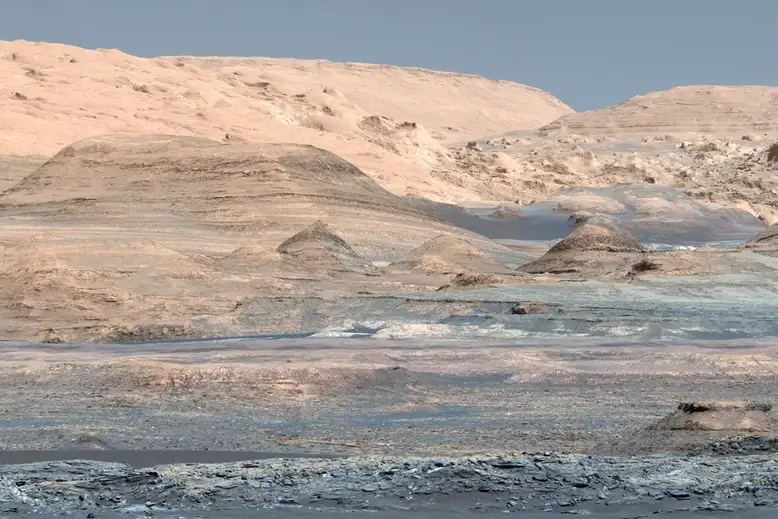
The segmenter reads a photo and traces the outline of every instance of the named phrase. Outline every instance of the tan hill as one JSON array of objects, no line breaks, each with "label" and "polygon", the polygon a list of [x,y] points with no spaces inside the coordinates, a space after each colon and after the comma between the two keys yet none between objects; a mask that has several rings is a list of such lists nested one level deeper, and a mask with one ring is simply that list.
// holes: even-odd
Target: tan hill
[{"label": "tan hill", "polygon": [[[87,219],[105,224],[149,226],[160,232],[166,227],[193,226],[210,230],[256,234],[264,241],[258,245],[274,248],[283,241],[318,220],[339,221],[337,228],[349,242],[365,249],[375,248],[404,250],[403,235],[407,235],[415,246],[426,237],[431,238],[452,227],[424,215],[402,199],[384,190],[360,169],[328,151],[306,145],[280,144],[220,143],[203,138],[165,135],[113,134],[83,140],[66,147],[15,186],[0,194],[0,204],[9,211],[30,212],[62,221]],[[378,231],[389,224],[395,229],[396,239],[389,241]],[[408,235],[404,226],[409,222],[419,226]]]},{"label": "tan hill", "polygon": [[565,115],[542,128],[543,133],[564,130],[579,134],[665,134],[680,135],[688,133],[721,134],[740,136],[751,134],[774,133],[778,128],[778,87],[762,86],[684,86],[633,97],[624,103],[602,109]]},{"label": "tan hill", "polygon": [[1,155],[48,156],[81,139],[115,132],[172,134],[205,137],[213,140],[308,144],[331,151],[360,167],[383,187],[398,195],[413,194],[448,201],[512,198],[509,182],[496,188],[490,172],[465,172],[449,154],[450,143],[512,130],[537,128],[573,110],[547,93],[524,85],[467,75],[388,66],[306,60],[253,58],[139,58],[114,50],[88,50],[54,43],[0,42],[0,111]]},{"label": "tan hill", "polygon": [[393,269],[418,271],[428,273],[456,274],[463,272],[490,273],[499,272],[507,272],[508,268],[497,259],[494,255],[476,246],[466,239],[449,235],[442,235],[431,239],[402,257],[392,262],[389,267]]},{"label": "tan hill", "polygon": [[[131,339],[254,333],[261,329],[255,319],[235,317],[248,297],[333,295],[395,290],[410,286],[397,272],[374,272],[372,262],[405,255],[426,241],[442,235],[464,237],[474,248],[497,247],[489,240],[422,213],[405,200],[386,191],[354,165],[323,149],[297,144],[220,143],[203,138],[162,135],[116,134],[82,140],[63,149],[21,182],[0,194],[0,311],[0,335],[7,338],[58,340],[106,338]],[[315,325],[308,322],[283,322],[268,318],[273,330]],[[427,281],[434,289],[449,280],[442,274]],[[123,335],[126,327],[140,327],[137,334]]]}]

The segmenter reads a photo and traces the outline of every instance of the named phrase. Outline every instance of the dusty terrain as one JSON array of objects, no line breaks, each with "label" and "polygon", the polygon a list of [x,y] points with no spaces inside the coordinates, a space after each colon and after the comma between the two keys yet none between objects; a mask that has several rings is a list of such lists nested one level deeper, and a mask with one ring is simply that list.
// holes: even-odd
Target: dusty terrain
[{"label": "dusty terrain", "polygon": [[[0,43],[0,71],[5,79],[0,88],[0,107],[5,115],[0,123],[0,153],[40,162],[80,139],[118,132],[199,136],[215,140],[309,144],[331,151],[354,164],[392,194],[419,196],[450,203],[526,203],[554,196],[564,188],[612,186],[617,183],[648,182],[682,189],[701,199],[744,209],[772,223],[776,218],[775,186],[767,163],[751,169],[742,163],[759,161],[763,150],[778,136],[769,124],[776,94],[768,87],[686,87],[639,97],[619,106],[578,114],[549,94],[524,85],[449,73],[375,65],[249,58],[138,58],[113,50],[92,51],[61,45],[18,41]],[[29,165],[5,168],[2,181],[10,185],[12,177],[20,180]]]},{"label": "dusty terrain", "polygon": [[[776,505],[775,344],[778,333],[778,148],[774,144],[775,89],[764,87],[685,87],[638,97],[621,105],[578,115],[548,93],[522,85],[457,74],[375,65],[255,58],[138,58],[114,51],[22,42],[0,42],[0,305],[0,444],[6,449],[117,452],[144,450],[192,452],[192,464],[150,468],[95,462],[5,466],[0,469],[0,509],[5,513],[167,514],[200,509],[318,506],[328,509],[598,512],[723,511]],[[261,456],[323,454],[350,458],[239,463],[235,451]],[[203,466],[226,450],[224,466]]]},{"label": "dusty terrain", "polygon": [[[475,511],[613,511],[650,513],[655,510],[739,511],[775,505],[777,430],[771,415],[777,362],[775,345],[753,341],[626,345],[622,342],[570,339],[564,347],[548,341],[456,341],[332,341],[331,340],[233,341],[145,345],[2,345],[0,439],[10,449],[62,449],[73,457],[117,462],[56,462],[0,467],[0,494],[7,509],[49,511],[166,513],[285,506],[408,511],[434,510],[454,506]],[[725,400],[759,401],[758,405],[696,404],[694,424],[678,416],[677,401],[703,400],[712,393]],[[330,460],[298,460],[301,454],[348,455]],[[126,449],[157,449],[137,455],[127,466]],[[224,465],[180,464],[222,458]],[[259,460],[266,452],[291,459]],[[245,451],[247,462],[236,462],[235,451]],[[178,457],[179,464],[148,468]],[[176,456],[158,450],[182,449]],[[644,434],[652,426],[664,434]]]},{"label": "dusty terrain", "polygon": [[[615,339],[569,338],[564,345],[550,339],[397,341],[377,339],[234,340],[123,345],[85,345],[3,344],[2,372],[3,393],[0,438],[8,449],[169,449],[264,452],[318,452],[348,454],[406,454],[429,456],[485,454],[512,451],[555,451],[600,454],[626,453],[621,445],[632,445],[634,434],[675,411],[679,402],[719,400],[774,404],[776,346],[765,341],[737,340],[727,344],[715,341],[645,341],[641,344]],[[715,440],[698,432],[698,438],[677,446],[655,442],[631,449],[633,454],[703,448]],[[778,434],[771,424],[764,429],[726,431],[720,436],[759,435],[769,438]]]}]

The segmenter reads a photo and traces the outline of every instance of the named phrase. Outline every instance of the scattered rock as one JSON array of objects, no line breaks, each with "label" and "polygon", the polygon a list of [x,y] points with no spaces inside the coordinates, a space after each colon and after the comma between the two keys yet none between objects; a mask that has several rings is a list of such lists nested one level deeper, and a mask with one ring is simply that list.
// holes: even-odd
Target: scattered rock
[{"label": "scattered rock", "polygon": [[771,432],[775,429],[776,421],[768,414],[771,409],[771,404],[734,402],[688,402],[679,404],[678,411],[662,420],[655,428],[672,430],[745,432],[752,433],[756,432],[763,433]]},{"label": "scattered rock", "polygon": [[498,274],[480,273],[465,272],[457,274],[450,283],[442,286],[438,290],[440,291],[454,289],[474,289],[497,285],[528,282],[528,276],[512,274]]},{"label": "scattered rock", "polygon": [[[298,506],[307,502],[329,501],[328,506],[347,510],[364,507],[367,493],[372,506],[381,509],[385,497],[390,503],[413,494],[427,496],[448,495],[460,506],[497,507],[503,509],[585,513],[584,503],[604,498],[602,489],[608,488],[610,504],[618,504],[618,495],[627,497],[631,504],[671,499],[688,502],[690,509],[723,511],[745,506],[773,506],[778,495],[772,482],[778,475],[778,462],[766,455],[754,460],[665,456],[609,458],[548,454],[525,459],[507,457],[440,460],[393,457],[348,458],[335,460],[260,460],[255,462],[217,465],[189,464],[138,470],[119,464],[83,461],[0,466],[0,493],[4,511],[23,507],[34,500],[38,512],[47,515],[62,515],[118,512],[144,515],[172,511],[182,516],[194,511],[216,514],[227,506],[234,510],[237,502]],[[659,489],[632,488],[633,480],[654,481]],[[426,500],[417,500],[415,507],[422,512],[430,505]],[[668,478],[680,478],[685,481],[682,487],[673,485]],[[78,483],[53,485],[52,480]],[[436,507],[444,506],[442,501],[433,498]],[[706,499],[715,489],[716,499]],[[574,473],[560,474],[572,468]]]},{"label": "scattered rock", "polygon": [[581,224],[586,222],[596,215],[592,213],[587,211],[578,211],[571,214],[568,218],[568,220],[576,224]]},{"label": "scattered rock", "polygon": [[647,272],[654,271],[661,271],[661,265],[657,262],[649,258],[644,258],[639,261],[633,264],[630,271],[629,275],[634,276]]},{"label": "scattered rock", "polygon": [[514,305],[511,309],[511,313],[515,315],[527,315],[546,314],[551,313],[552,307],[548,303],[538,302],[524,302]]}]

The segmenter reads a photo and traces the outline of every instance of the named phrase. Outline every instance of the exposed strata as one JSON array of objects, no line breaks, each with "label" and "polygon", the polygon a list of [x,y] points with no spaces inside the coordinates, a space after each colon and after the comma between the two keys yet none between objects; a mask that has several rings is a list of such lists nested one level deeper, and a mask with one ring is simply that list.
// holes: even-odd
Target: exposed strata
[{"label": "exposed strata", "polygon": [[[0,104],[2,112],[0,154],[50,156],[70,144],[83,139],[116,132],[173,134],[202,137],[221,142],[290,143],[313,145],[338,154],[368,172],[381,185],[396,194],[419,194],[442,200],[460,200],[474,196],[474,186],[484,195],[495,190],[490,178],[477,172],[468,186],[455,178],[456,165],[447,158],[447,147],[453,142],[519,129],[532,130],[572,110],[550,94],[524,85],[470,75],[391,66],[295,59],[170,57],[150,59],[132,56],[116,50],[88,50],[71,46],[38,42],[0,42],[0,77],[4,78]],[[511,186],[500,186],[500,191],[509,192]]]},{"label": "exposed strata", "polygon": [[589,277],[599,277],[612,274],[614,270],[622,270],[628,265],[640,261],[639,256],[647,251],[631,234],[616,229],[604,224],[584,223],[568,236],[551,247],[546,254],[534,261],[519,267],[522,272],[541,274],[568,274],[581,273]]},{"label": "exposed strata", "polygon": [[742,245],[745,249],[750,250],[771,256],[778,256],[778,224],[775,224],[767,229],[752,240]]},{"label": "exposed strata", "polygon": [[[450,240],[465,240],[473,250],[500,248],[489,240],[428,215],[403,199],[384,190],[358,168],[325,150],[293,144],[220,143],[197,137],[119,134],[84,140],[67,147],[0,196],[0,215],[9,224],[24,219],[25,225],[4,226],[1,274],[4,289],[3,336],[50,340],[105,339],[134,336],[126,327],[148,327],[138,339],[173,337],[257,333],[238,314],[249,295],[353,295],[360,291],[383,292],[405,288],[437,289],[451,277],[440,273],[422,280],[382,270],[382,276],[368,278],[363,274],[375,272],[374,263],[404,256],[425,241],[442,236]],[[439,251],[443,260],[457,261],[453,251]],[[513,250],[502,248],[502,255],[518,255]]]},{"label": "exposed strata", "polygon": [[369,271],[374,269],[373,265],[356,253],[347,242],[329,229],[327,225],[320,220],[317,221],[283,242],[276,249],[279,254],[291,258],[309,268],[320,269],[326,272],[339,272],[345,270]]},{"label": "exposed strata", "polygon": [[778,470],[772,457],[718,459],[704,458],[602,458],[539,453],[482,458],[359,458],[339,460],[266,460],[210,465],[173,465],[134,469],[126,465],[85,461],[40,463],[0,468],[5,515],[12,517],[34,512],[46,514],[71,514],[75,512],[103,517],[132,514],[154,517],[174,513],[179,517],[207,517],[248,513],[272,514],[274,509],[292,518],[310,508],[321,513],[340,511],[394,512],[502,512],[588,514],[617,510],[627,513],[735,512],[747,518],[755,506],[772,506],[778,496],[771,483]]},{"label": "exposed strata", "polygon": [[733,401],[728,402],[682,402],[674,412],[614,444],[615,452],[660,452],[721,451],[721,444],[741,442],[741,448],[755,452],[773,451],[778,445],[778,422],[771,413],[772,405],[768,403]]},{"label": "exposed strata", "polygon": [[566,115],[543,127],[540,131],[551,132],[566,129],[574,133],[595,135],[652,134],[684,134],[688,133],[723,134],[738,138],[745,135],[748,140],[760,140],[764,132],[775,133],[778,128],[775,123],[778,88],[767,86],[736,86],[693,85],[677,87],[634,97],[621,104],[597,110]]}]

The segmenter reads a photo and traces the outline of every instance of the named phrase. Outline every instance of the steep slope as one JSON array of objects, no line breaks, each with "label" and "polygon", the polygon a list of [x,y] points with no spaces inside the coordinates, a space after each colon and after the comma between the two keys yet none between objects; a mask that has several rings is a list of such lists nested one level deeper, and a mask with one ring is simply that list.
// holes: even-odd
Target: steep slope
[{"label": "steep slope", "polygon": [[0,43],[0,111],[1,154],[50,156],[68,144],[89,137],[118,132],[175,134],[235,142],[281,142],[312,145],[328,150],[354,163],[385,188],[398,195],[415,194],[442,201],[510,198],[510,186],[501,186],[498,194],[488,172],[477,172],[465,179],[447,147],[452,142],[518,129],[534,129],[572,110],[545,92],[523,85],[466,75],[377,65],[255,58],[139,58],[114,50],[88,50],[64,45],[16,41]]},{"label": "steep slope", "polygon": [[289,88],[308,94],[317,87],[325,87],[330,95],[344,98],[367,112],[401,121],[406,120],[420,123],[447,142],[463,141],[508,131],[534,129],[561,115],[573,112],[570,108],[550,94],[535,88],[511,82],[490,80],[474,75],[377,64],[351,63],[337,63],[323,60],[274,59],[268,58],[172,57],[171,61],[199,66],[203,69],[224,74],[253,75],[259,73],[270,80],[280,80]]},{"label": "steep slope", "polygon": [[567,130],[573,133],[594,135],[601,134],[665,134],[681,135],[688,133],[697,133],[739,136],[751,133],[761,134],[765,132],[771,133],[778,130],[778,87],[760,86],[683,86],[634,97],[621,104],[597,110],[566,115],[543,127],[540,131],[548,133],[560,130]]}]

